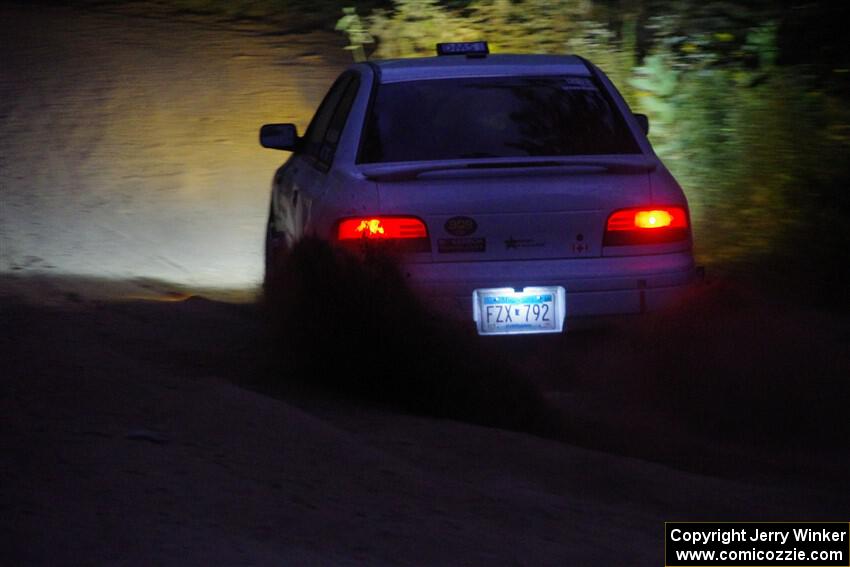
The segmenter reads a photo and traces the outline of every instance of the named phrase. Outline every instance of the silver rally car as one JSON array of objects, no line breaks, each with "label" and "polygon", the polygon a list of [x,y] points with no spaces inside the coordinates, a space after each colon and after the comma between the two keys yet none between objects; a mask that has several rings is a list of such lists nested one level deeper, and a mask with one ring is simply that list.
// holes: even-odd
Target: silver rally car
[{"label": "silver rally car", "polygon": [[293,152],[274,176],[266,245],[266,275],[271,278],[280,256],[307,234],[350,248],[376,242],[401,251],[411,287],[433,305],[474,321],[480,334],[514,334],[559,332],[588,318],[643,312],[676,302],[696,276],[688,205],[680,186],[657,157],[647,139],[648,119],[632,112],[603,71],[578,56],[490,55],[485,42],[438,45],[438,56],[358,63],[341,73],[322,102],[302,138],[293,124],[264,124],[259,135],[264,147]]}]

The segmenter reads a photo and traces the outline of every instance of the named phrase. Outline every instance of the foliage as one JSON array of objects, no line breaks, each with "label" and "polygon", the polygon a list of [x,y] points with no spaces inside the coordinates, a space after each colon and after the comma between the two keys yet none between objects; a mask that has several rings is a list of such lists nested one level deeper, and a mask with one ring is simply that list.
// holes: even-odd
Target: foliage
[{"label": "foliage", "polygon": [[633,106],[653,116],[653,144],[686,188],[695,211],[697,235],[707,260],[733,260],[747,257],[800,255],[786,248],[813,224],[822,213],[813,192],[835,193],[841,189],[834,185],[847,171],[848,140],[841,135],[850,116],[836,97],[818,91],[794,69],[776,66],[776,25],[770,21],[737,33],[737,47],[719,52],[709,46],[718,31],[698,32],[686,39],[674,35],[658,42],[653,54],[635,69],[631,84],[637,90]]},{"label": "foliage", "polygon": [[[593,3],[586,0],[562,0],[551,2],[536,0],[517,2],[510,0],[482,0],[470,3],[461,11],[447,10],[438,0],[396,0],[392,10],[378,9],[365,18],[369,34],[379,40],[371,56],[377,58],[390,58],[433,55],[436,42],[487,39],[493,52],[534,53],[553,53],[572,52],[610,63],[609,67],[619,67],[628,50],[610,50],[615,35],[592,17],[595,10]],[[359,41],[355,34],[348,33],[352,46],[358,45]]]},{"label": "foliage", "polygon": [[350,44],[345,48],[352,51],[355,61],[359,62],[366,59],[365,50],[365,45],[374,43],[374,39],[365,28],[361,19],[353,7],[347,7],[343,9],[344,16],[337,23],[335,27],[336,31],[342,31],[348,35],[350,39]]}]

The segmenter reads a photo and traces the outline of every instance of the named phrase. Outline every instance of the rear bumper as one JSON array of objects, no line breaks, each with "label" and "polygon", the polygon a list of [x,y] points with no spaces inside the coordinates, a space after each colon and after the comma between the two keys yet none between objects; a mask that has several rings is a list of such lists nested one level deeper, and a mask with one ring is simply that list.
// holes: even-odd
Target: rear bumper
[{"label": "rear bumper", "polygon": [[602,317],[635,314],[662,308],[679,302],[695,279],[695,264],[690,252],[640,256],[536,261],[412,264],[405,266],[411,285],[428,304],[440,311],[453,317],[472,320],[472,291],[480,288],[509,287],[520,289],[529,286],[563,286],[566,290],[567,326],[582,326],[582,320]]}]

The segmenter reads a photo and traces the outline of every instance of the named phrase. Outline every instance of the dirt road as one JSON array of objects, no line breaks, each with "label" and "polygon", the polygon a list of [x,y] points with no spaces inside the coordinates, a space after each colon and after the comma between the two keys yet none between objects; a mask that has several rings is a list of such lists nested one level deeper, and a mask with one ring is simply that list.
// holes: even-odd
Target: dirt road
[{"label": "dirt road", "polygon": [[256,306],[217,303],[197,298],[175,302],[69,302],[64,307],[43,308],[5,300],[0,303],[3,371],[0,394],[0,502],[5,561],[23,565],[106,565],[477,564],[578,565],[601,564],[660,565],[662,521],[674,519],[820,519],[839,516],[848,504],[815,486],[805,489],[710,478],[635,459],[588,450],[526,435],[424,417],[296,392],[272,398],[238,385],[265,371],[287,380],[287,365],[263,339]]}]

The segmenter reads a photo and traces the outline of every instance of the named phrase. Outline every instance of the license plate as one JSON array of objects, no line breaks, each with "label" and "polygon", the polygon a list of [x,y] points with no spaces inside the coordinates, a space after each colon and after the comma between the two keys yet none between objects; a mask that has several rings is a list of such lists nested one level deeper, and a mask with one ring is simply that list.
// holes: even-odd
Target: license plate
[{"label": "license plate", "polygon": [[473,291],[473,317],[480,335],[547,333],[562,332],[566,311],[565,288],[558,286],[551,287],[528,287],[520,291],[509,288],[477,289]]}]

